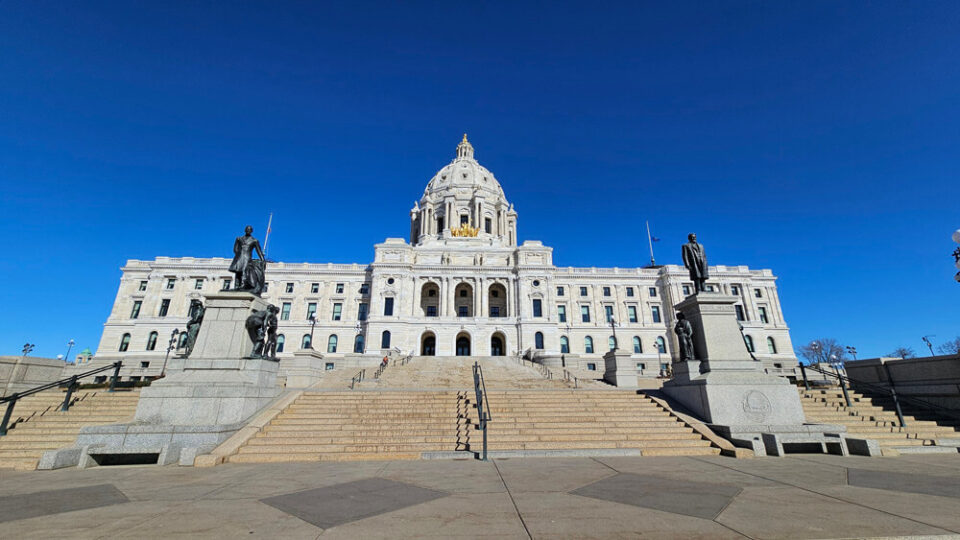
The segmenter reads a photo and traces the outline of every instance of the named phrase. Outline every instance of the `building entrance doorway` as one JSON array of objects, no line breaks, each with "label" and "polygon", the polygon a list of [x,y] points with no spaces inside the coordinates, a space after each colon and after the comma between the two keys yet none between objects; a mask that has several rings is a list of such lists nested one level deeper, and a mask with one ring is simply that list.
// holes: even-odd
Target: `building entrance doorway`
[{"label": "building entrance doorway", "polygon": [[504,351],[503,340],[498,335],[494,335],[491,339],[491,356],[504,356]]},{"label": "building entrance doorway", "polygon": [[436,356],[436,340],[435,335],[429,334],[424,336],[422,341],[421,354],[423,356]]},{"label": "building entrance doorway", "polygon": [[469,336],[463,335],[459,335],[456,340],[456,356],[471,356],[471,345]]}]

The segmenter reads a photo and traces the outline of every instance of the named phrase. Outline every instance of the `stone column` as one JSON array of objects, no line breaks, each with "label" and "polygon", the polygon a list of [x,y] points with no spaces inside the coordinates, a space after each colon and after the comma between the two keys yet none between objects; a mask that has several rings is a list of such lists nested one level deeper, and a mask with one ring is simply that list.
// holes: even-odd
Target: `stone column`
[{"label": "stone column", "polygon": [[414,300],[412,309],[415,316],[422,316],[423,314],[420,306],[421,302],[422,284],[422,278],[417,277],[413,277],[413,284],[414,288],[413,295]]},{"label": "stone column", "polygon": [[488,311],[487,307],[488,299],[483,277],[481,276],[478,280],[479,285],[480,303],[478,308],[478,312],[476,316],[487,317],[488,315]]},{"label": "stone column", "polygon": [[477,277],[473,279],[473,286],[474,292],[473,297],[472,316],[475,317],[479,316],[478,311],[480,308],[480,278]]}]

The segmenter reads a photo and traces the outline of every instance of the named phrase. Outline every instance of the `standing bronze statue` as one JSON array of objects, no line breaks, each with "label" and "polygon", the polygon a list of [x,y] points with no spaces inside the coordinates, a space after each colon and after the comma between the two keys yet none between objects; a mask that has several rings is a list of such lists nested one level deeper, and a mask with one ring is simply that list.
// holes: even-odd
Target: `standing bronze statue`
[{"label": "standing bronze statue", "polygon": [[702,244],[697,243],[695,233],[688,234],[688,242],[682,246],[682,258],[684,265],[689,271],[690,278],[694,283],[695,293],[703,292],[705,288],[704,282],[709,278],[707,261]]},{"label": "standing bronze statue", "polygon": [[187,331],[187,336],[184,355],[188,357],[191,354],[197,339],[198,333],[203,320],[205,309],[199,300],[192,300],[189,313],[190,319],[186,325]]},{"label": "standing bronze statue", "polygon": [[677,321],[674,330],[679,342],[680,361],[695,360],[695,354],[693,342],[693,329],[691,324],[685,317],[683,313],[677,313]]},{"label": "standing bronze statue", "polygon": [[[265,279],[264,275],[265,269],[265,257],[258,240],[252,236],[253,226],[246,226],[244,235],[236,238],[234,246],[234,258],[228,270],[235,274],[235,290],[242,291],[247,291],[259,296],[264,290]],[[255,260],[252,256],[255,250],[260,260]]]},{"label": "standing bronze statue", "polygon": [[270,304],[266,309],[253,312],[245,321],[245,326],[249,336],[254,345],[249,358],[261,358],[275,360],[278,321],[276,316],[279,310],[275,305]]}]

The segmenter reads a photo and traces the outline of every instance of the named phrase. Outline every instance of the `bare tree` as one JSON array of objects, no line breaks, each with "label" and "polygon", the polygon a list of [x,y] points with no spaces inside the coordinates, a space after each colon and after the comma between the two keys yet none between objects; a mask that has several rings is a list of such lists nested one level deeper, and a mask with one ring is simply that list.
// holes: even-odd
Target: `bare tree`
[{"label": "bare tree", "polygon": [[960,335],[953,340],[949,341],[937,347],[938,352],[945,355],[956,354],[960,354]]},{"label": "bare tree", "polygon": [[887,355],[890,357],[899,358],[910,358],[915,357],[915,353],[913,349],[908,347],[899,347]]},{"label": "bare tree", "polygon": [[[809,364],[820,363],[829,363],[837,361],[844,361],[847,359],[845,347],[833,338],[820,338],[798,348],[797,351],[802,358]],[[835,356],[836,360],[831,359]]]}]

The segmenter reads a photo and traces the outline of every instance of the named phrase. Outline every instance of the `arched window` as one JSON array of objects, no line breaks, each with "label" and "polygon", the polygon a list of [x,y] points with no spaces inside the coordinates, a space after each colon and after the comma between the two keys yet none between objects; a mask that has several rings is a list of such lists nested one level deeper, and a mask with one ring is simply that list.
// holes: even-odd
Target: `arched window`
[{"label": "arched window", "polygon": [[391,335],[390,331],[386,330],[382,332],[381,344],[381,348],[386,349],[390,348],[391,339]]},{"label": "arched window", "polygon": [[279,334],[277,338],[277,343],[276,352],[279,352],[277,353],[283,352],[283,349],[285,340],[285,336],[283,334]]},{"label": "arched window", "polygon": [[755,352],[754,343],[752,337],[748,335],[745,335],[744,338],[745,343],[748,350],[748,351],[752,353]]},{"label": "arched window", "polygon": [[336,334],[329,336],[328,341],[327,353],[333,353],[337,352],[338,338]]},{"label": "arched window", "polygon": [[665,342],[664,338],[661,336],[662,337],[657,337],[656,342],[658,353],[666,353],[666,349]]},{"label": "arched window", "polygon": [[151,351],[155,350],[158,338],[158,332],[152,331],[149,336],[146,348],[147,351]]},{"label": "arched window", "polygon": [[634,336],[633,339],[633,347],[634,353],[635,353],[639,354],[643,352],[642,349],[642,345],[641,340],[638,336]]},{"label": "arched window", "polygon": [[608,339],[608,346],[610,351],[616,350],[617,346],[617,341],[615,337],[616,336],[610,336]]},{"label": "arched window", "polygon": [[560,345],[561,353],[568,353],[570,352],[569,347],[569,341],[567,337],[568,336],[561,336],[560,341]]},{"label": "arched window", "polygon": [[312,344],[310,334],[304,334],[302,338],[301,345],[301,349],[310,349]]},{"label": "arched window", "polygon": [[585,353],[590,354],[594,352],[593,341],[591,336],[586,336],[584,340],[584,347]]},{"label": "arched window", "polygon": [[544,338],[542,333],[540,332],[536,332],[535,335],[535,348],[539,350],[545,349],[544,348]]},{"label": "arched window", "polygon": [[128,349],[131,336],[129,333],[126,333],[122,336],[118,351],[121,352],[126,352]]},{"label": "arched window", "polygon": [[178,335],[180,336],[178,342],[177,348],[184,348],[186,345],[187,340],[188,336],[187,332],[182,332]]},{"label": "arched window", "polygon": [[363,334],[358,334],[355,339],[354,349],[354,353],[362,353],[364,350],[364,338]]},{"label": "arched window", "polygon": [[777,351],[775,342],[773,338],[768,336],[767,341],[767,345],[769,354],[777,354]]}]

